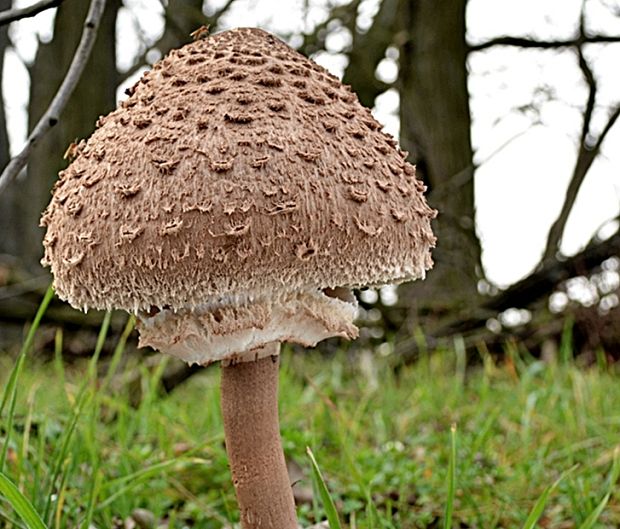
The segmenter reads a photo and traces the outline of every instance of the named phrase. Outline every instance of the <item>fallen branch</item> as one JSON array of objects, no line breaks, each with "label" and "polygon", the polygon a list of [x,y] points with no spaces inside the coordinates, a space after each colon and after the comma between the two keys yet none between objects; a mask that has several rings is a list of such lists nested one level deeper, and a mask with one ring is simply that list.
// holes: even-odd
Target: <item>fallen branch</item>
[{"label": "fallen branch", "polygon": [[59,6],[63,0],[42,0],[26,7],[11,9],[0,12],[0,25],[5,25],[18,20],[35,16],[45,10]]},{"label": "fallen branch", "polygon": [[[605,260],[613,256],[620,255],[620,230],[607,240],[592,242],[577,254],[564,260],[549,259],[535,272],[470,311],[470,317],[451,320],[431,332],[421,340],[419,336],[412,336],[399,340],[395,345],[395,355],[398,363],[406,364],[412,362],[425,350],[434,350],[447,340],[451,340],[453,336],[462,336],[468,349],[478,347],[480,343],[491,344],[500,344],[512,335],[522,341],[536,330],[536,324],[527,325],[520,329],[512,329],[496,334],[485,328],[489,319],[510,308],[531,308],[537,304],[541,304],[562,282],[577,276],[587,274],[593,270]],[[563,324],[560,317],[552,325]],[[555,326],[553,332],[557,330]]]},{"label": "fallen branch", "polygon": [[99,24],[106,4],[106,0],[92,0],[84,25],[82,35],[68,71],[54,98],[46,111],[36,125],[28,138],[26,145],[19,154],[11,159],[0,176],[0,193],[16,178],[23,168],[27,165],[28,159],[33,150],[45,134],[58,123],[61,114],[68,102],[81,76],[90,56],[96,37]]},{"label": "fallen branch", "polygon": [[436,336],[446,336],[468,332],[485,326],[487,319],[510,308],[524,308],[528,307],[549,295],[564,281],[573,277],[588,273],[605,260],[613,256],[620,255],[620,231],[605,241],[590,244],[577,254],[564,260],[550,259],[544,262],[540,269],[483,303],[478,313],[470,318],[449,323],[436,332]]},{"label": "fallen branch", "polygon": [[[90,311],[85,314],[55,299],[46,314],[45,322],[49,324],[58,325],[68,329],[88,328],[96,332],[101,326],[104,315],[103,311]],[[34,292],[32,295],[24,294],[7,299],[0,299],[0,326],[12,324],[23,326],[25,322],[32,320],[40,304],[40,296]],[[119,322],[126,317],[120,312],[114,315],[115,325],[120,326]]]}]

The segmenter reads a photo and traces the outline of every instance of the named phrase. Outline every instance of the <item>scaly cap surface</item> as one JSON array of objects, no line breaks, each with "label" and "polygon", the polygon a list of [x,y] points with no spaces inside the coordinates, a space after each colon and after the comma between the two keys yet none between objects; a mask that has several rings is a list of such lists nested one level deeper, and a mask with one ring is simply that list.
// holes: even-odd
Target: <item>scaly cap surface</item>
[{"label": "scaly cap surface", "polygon": [[174,312],[221,300],[249,302],[286,293],[399,282],[419,278],[431,267],[430,248],[435,245],[429,222],[435,213],[425,202],[422,183],[415,178],[414,168],[352,91],[331,74],[268,33],[255,29],[237,29],[210,36],[175,50],[155,65],[130,91],[130,97],[115,111],[100,119],[94,135],[77,147],[75,160],[61,174],[41,223],[46,227],[44,263],[51,265],[58,295],[76,307],[148,311],[154,306]]}]

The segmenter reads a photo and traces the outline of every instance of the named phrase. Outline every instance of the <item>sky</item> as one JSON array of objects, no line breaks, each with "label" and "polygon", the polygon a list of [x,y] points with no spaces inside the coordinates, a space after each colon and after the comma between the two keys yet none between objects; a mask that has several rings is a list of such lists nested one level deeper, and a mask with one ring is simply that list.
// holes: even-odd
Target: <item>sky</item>
[{"label": "sky", "polygon": [[[573,52],[527,51],[502,47],[471,54],[468,64],[473,146],[478,167],[475,177],[476,223],[483,250],[483,264],[487,278],[493,284],[505,286],[528,274],[538,262],[544,247],[549,227],[559,212],[573,167],[587,92]],[[542,39],[568,39],[576,33],[582,0],[469,0],[467,15],[468,39],[473,44],[503,35],[524,36]],[[561,249],[567,255],[577,252],[597,233],[601,236],[611,235],[615,229],[614,219],[620,211],[620,126],[618,122],[603,144],[602,154],[589,172],[568,222]],[[20,149],[26,137],[25,113],[29,80],[23,63],[34,59],[38,39],[49,40],[52,35],[53,10],[10,26],[16,50],[7,53],[3,81],[9,131],[13,153]],[[326,17],[325,0],[279,2],[275,0],[237,0],[221,22],[221,29],[243,26],[259,26],[281,35],[291,35],[289,42],[295,46],[301,32],[309,31]],[[117,43],[120,69],[131,65],[138,44],[136,28],[153,42],[164,29],[160,0],[124,0],[131,9],[122,9],[118,22],[122,40]],[[610,107],[620,101],[620,44],[588,46],[586,53],[597,78],[599,91],[594,117],[594,133],[598,132],[604,123]],[[620,16],[610,15],[610,8],[620,12],[620,0],[587,0],[587,29],[596,33],[620,35]],[[347,63],[343,51],[351,41],[347,29],[333,31],[326,43],[327,51],[312,57],[336,75],[341,76]],[[388,132],[398,137],[398,93],[390,90],[377,99],[374,114]],[[398,70],[396,49],[389,49],[376,74],[387,83],[395,80]],[[363,29],[370,26],[379,0],[365,0],[361,2],[358,24]],[[208,9],[217,9],[225,0],[207,2]],[[30,4],[32,0],[17,0],[17,6]],[[311,7],[304,13],[304,3]],[[118,92],[122,99],[123,85]]]}]

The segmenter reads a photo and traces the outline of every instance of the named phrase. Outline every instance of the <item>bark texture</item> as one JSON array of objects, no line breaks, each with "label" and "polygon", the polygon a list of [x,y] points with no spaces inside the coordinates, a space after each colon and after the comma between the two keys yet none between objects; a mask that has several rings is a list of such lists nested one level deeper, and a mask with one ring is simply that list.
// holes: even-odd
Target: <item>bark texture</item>
[{"label": "bark texture", "polygon": [[247,362],[222,367],[222,409],[224,422],[226,445],[234,485],[240,510],[240,518],[243,529],[297,529],[294,500],[281,443],[278,414],[278,356],[270,356],[254,362]]},{"label": "bark texture", "polygon": [[[15,190],[11,188],[4,193],[0,195],[0,237],[0,253],[15,254],[17,243],[17,239],[9,237],[11,231],[9,224],[13,221],[14,215],[13,207]],[[5,167],[9,160],[9,145],[4,104],[0,104],[0,167]],[[4,59],[5,53],[10,44],[8,36],[8,25],[0,27],[0,72],[4,71]],[[0,11],[11,9],[12,4],[12,0],[0,0]],[[3,101],[2,87],[0,82],[0,101]]]},{"label": "bark texture", "polygon": [[401,0],[399,10],[400,30],[397,36],[400,46],[400,69],[398,83],[400,98],[401,146],[410,152],[410,161],[417,164],[418,173],[430,188],[429,202],[440,212],[433,226],[438,242],[433,255],[435,266],[426,281],[403,287],[400,292],[403,306],[434,310],[461,308],[468,305],[477,294],[476,288],[480,261],[480,244],[475,232],[474,215],[474,194],[469,102],[466,61],[468,49],[465,38],[465,16],[466,0],[448,0],[444,2],[429,0]]}]

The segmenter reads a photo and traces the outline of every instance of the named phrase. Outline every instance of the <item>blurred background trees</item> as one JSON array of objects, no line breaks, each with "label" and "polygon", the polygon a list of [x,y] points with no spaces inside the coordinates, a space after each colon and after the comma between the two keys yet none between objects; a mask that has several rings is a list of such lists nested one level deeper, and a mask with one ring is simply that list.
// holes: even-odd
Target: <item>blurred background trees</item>
[{"label": "blurred background trees", "polygon": [[[598,347],[617,354],[619,343],[609,330],[617,320],[619,237],[616,224],[601,237],[593,232],[591,241],[570,257],[561,253],[567,223],[590,169],[614,141],[618,151],[620,99],[611,97],[613,78],[601,71],[599,57],[610,51],[620,58],[620,1],[586,0],[541,7],[525,16],[533,20],[549,17],[551,27],[560,18],[571,33],[561,37],[529,31],[481,38],[472,35],[469,25],[488,15],[481,0],[382,0],[314,1],[295,2],[298,17],[286,31],[286,20],[266,25],[302,52],[335,67],[365,105],[379,109],[381,98],[390,93],[397,102],[398,139],[429,188],[429,201],[441,212],[434,226],[440,243],[434,253],[436,266],[425,282],[401,286],[396,298],[363,293],[364,316],[376,322],[378,340],[393,336],[398,354],[414,358],[421,341],[411,338],[423,327],[427,342],[463,333],[468,347],[499,342],[515,332],[524,339],[534,336],[536,344],[560,333],[563,323],[554,313],[573,308],[589,352]],[[542,52],[574,62],[577,79],[570,80],[577,95],[564,108],[580,123],[568,185],[557,184],[558,208],[553,224],[527,228],[547,235],[540,261],[525,278],[500,290],[485,274],[478,211],[477,173],[488,138],[471,139],[477,117],[472,103],[481,99],[472,71],[476,58],[496,52],[508,58],[501,68],[509,73],[513,64],[522,60],[506,50],[517,50],[535,63]],[[60,121],[31,155],[27,168],[0,196],[0,320],[18,322],[33,311],[40,291],[50,278],[39,266],[42,232],[37,223],[58,171],[67,163],[63,156],[69,144],[90,134],[98,117],[115,107],[124,87],[132,83],[148,64],[191,39],[190,33],[203,24],[213,32],[238,25],[256,12],[255,24],[264,19],[266,9],[275,22],[282,15],[276,2],[233,0],[212,2],[199,0],[108,0],[91,59]],[[30,83],[27,114],[30,129],[49,105],[65,74],[79,40],[89,1],[65,0],[38,17],[54,17],[49,38],[39,40],[32,61],[25,60]],[[543,122],[549,104],[561,102],[563,95],[534,78],[528,100],[514,110],[534,124]],[[26,86],[15,86],[16,72],[6,65],[5,54],[20,49],[15,24],[0,26],[0,62],[5,102],[10,98],[6,91],[26,90]],[[6,105],[0,107],[0,163],[4,168],[10,156]],[[55,317],[79,327],[81,319],[60,308]],[[28,3],[0,0],[0,10],[22,7]],[[540,162],[522,152],[523,172]],[[20,139],[12,134],[12,152],[18,151]],[[157,21],[147,28],[141,17]],[[499,76],[498,70],[490,69],[484,76]],[[522,205],[525,216],[531,215],[526,204]],[[395,72],[385,75],[386,63]]]}]

